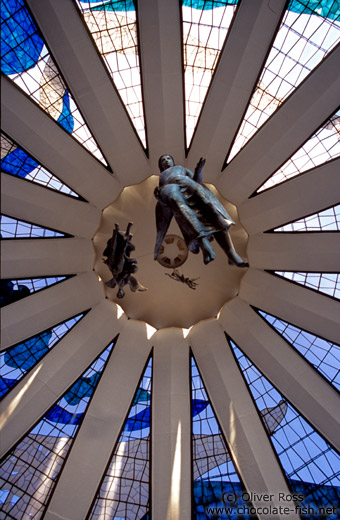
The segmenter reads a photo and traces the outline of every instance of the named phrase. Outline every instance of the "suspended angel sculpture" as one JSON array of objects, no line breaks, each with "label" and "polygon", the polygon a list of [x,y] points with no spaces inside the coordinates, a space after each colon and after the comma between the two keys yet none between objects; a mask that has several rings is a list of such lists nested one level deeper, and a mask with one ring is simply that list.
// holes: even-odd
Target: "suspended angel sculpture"
[{"label": "suspended angel sculpture", "polygon": [[172,218],[174,216],[181,230],[186,243],[189,250],[195,254],[202,250],[204,263],[207,264],[215,258],[215,253],[210,243],[214,237],[227,256],[229,265],[241,267],[249,267],[248,263],[237,254],[228,231],[231,225],[235,224],[223,206],[217,198],[207,187],[202,184],[202,170],[206,161],[201,158],[197,164],[194,174],[188,169],[182,166],[176,166],[173,157],[169,155],[162,155],[159,160],[160,175],[159,186],[155,188],[154,194],[158,201],[156,205],[156,221],[157,233],[154,258],[156,260]]},{"label": "suspended angel sculpture", "polygon": [[137,260],[129,257],[131,253],[135,248],[131,241],[132,235],[130,233],[130,229],[133,224],[131,221],[127,227],[125,234],[121,232],[118,224],[115,224],[115,228],[113,231],[112,238],[108,240],[107,245],[103,253],[107,258],[104,262],[108,267],[113,275],[112,279],[105,283],[105,285],[111,288],[118,286],[117,298],[123,298],[125,294],[123,287],[128,284],[132,292],[141,291],[146,291],[147,289],[140,284],[132,274],[138,272]]}]

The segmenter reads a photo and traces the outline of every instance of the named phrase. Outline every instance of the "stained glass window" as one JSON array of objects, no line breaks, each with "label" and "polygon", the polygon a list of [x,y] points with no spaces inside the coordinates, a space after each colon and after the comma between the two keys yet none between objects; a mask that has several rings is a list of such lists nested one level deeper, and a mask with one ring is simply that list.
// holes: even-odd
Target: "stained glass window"
[{"label": "stained glass window", "polygon": [[89,516],[89,520],[102,519],[133,519],[147,520],[150,506],[150,442],[152,382],[152,358],[150,358],[134,397],[131,407],[109,464]]},{"label": "stained glass window", "polygon": [[275,274],[299,284],[323,293],[336,299],[340,299],[340,273],[324,273],[302,272],[275,271]]},{"label": "stained glass window", "polygon": [[186,133],[186,143],[188,149],[210,84],[223,46],[236,10],[238,0],[221,2],[213,0],[209,2],[192,0],[183,0],[182,9],[183,45],[184,81],[185,91]]},{"label": "stained glass window", "polygon": [[72,196],[75,197],[79,197],[78,195],[56,177],[49,172],[22,149],[14,143],[14,141],[2,133],[1,134],[1,170],[5,172],[31,181]]},{"label": "stained glass window", "polygon": [[309,216],[284,225],[274,229],[275,232],[293,232],[300,231],[304,232],[313,231],[340,231],[340,204],[339,204]]},{"label": "stained glass window", "polygon": [[19,520],[29,518],[40,519],[44,513],[46,504],[52,493],[54,486],[61,471],[67,454],[71,448],[77,432],[86,412],[90,400],[98,384],[114,345],[113,341],[60,399],[4,459],[1,464],[2,482],[2,509],[8,519]]},{"label": "stained glass window", "polygon": [[292,346],[325,377],[329,381],[340,391],[340,346],[317,336],[268,313],[258,310],[259,315],[287,340],[288,343]]},{"label": "stained glass window", "polygon": [[19,300],[36,292],[59,282],[65,280],[66,276],[60,276],[56,277],[34,278],[10,280],[6,279],[1,279],[1,285],[0,306],[4,306]]},{"label": "stained glass window", "polygon": [[248,141],[295,89],[337,44],[340,40],[340,6],[337,0],[325,3],[321,0],[291,0],[284,15],[282,22],[243,120],[226,162],[229,162],[243,148]]},{"label": "stained glass window", "polygon": [[0,366],[1,370],[0,387],[0,398],[4,397],[14,385],[24,377],[28,371],[32,369],[42,358],[50,350],[75,326],[84,315],[84,312],[59,324],[43,332],[20,343],[3,350],[0,354]]},{"label": "stained glass window", "polygon": [[73,135],[87,150],[103,163],[107,164],[99,148],[84,121],[57,67],[46,46],[44,41],[29,12],[24,0],[2,0],[1,7],[1,70],[69,133]]},{"label": "stained glass window", "polygon": [[[249,504],[245,502],[242,496],[245,490],[233,463],[229,449],[221,431],[196,364],[194,358],[191,359],[192,420],[193,468],[194,520],[206,520],[209,511],[213,512],[214,508],[220,508],[219,519],[237,518],[237,511],[244,511],[244,520],[256,518],[247,513]],[[234,497],[231,504],[227,499],[228,495]],[[224,508],[230,508],[229,514]]]},{"label": "stained glass window", "polygon": [[89,0],[77,0],[77,5],[100,53],[125,106],[139,137],[145,149],[147,145],[146,140],[145,124],[143,104],[137,28],[137,18],[135,5],[133,0],[108,0],[96,2]]},{"label": "stained glass window", "polygon": [[327,162],[340,156],[340,111],[337,111],[295,154],[257,190],[258,193],[304,172]]},{"label": "stained glass window", "polygon": [[[295,503],[296,511],[304,518],[308,519],[323,518],[336,519],[340,505],[340,456],[260,372],[236,345],[233,341],[229,341],[250,392],[258,409],[275,407],[284,399],[287,403],[287,413],[274,432],[270,435],[270,439],[288,480],[291,489],[294,493],[301,494],[301,500]],[[333,508],[333,515],[322,516],[322,508]],[[309,507],[311,512],[303,515],[303,510]]]},{"label": "stained glass window", "polygon": [[65,237],[69,235],[33,224],[21,220],[15,219],[1,214],[1,238],[35,238],[58,237]]}]

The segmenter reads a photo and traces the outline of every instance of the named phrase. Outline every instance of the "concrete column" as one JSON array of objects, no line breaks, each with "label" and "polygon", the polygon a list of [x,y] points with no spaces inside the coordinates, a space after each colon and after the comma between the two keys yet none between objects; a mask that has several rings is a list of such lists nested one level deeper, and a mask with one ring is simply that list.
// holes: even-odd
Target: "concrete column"
[{"label": "concrete column", "polygon": [[[236,468],[243,481],[247,491],[259,494],[273,495],[272,506],[279,507],[279,491],[289,495],[289,491],[278,462],[266,433],[226,339],[223,329],[217,319],[198,324],[191,330],[188,338],[210,400],[221,428],[222,433],[229,447]],[[258,513],[259,520],[272,519],[272,515]],[[298,520],[299,515],[291,514],[289,520]],[[253,507],[259,506],[260,502],[253,500]],[[287,516],[279,515],[276,517],[284,520]]]},{"label": "concrete column", "polygon": [[2,454],[6,453],[44,414],[81,375],[106,346],[111,342],[120,331],[126,320],[123,316],[119,320],[115,315],[115,305],[107,300],[104,300],[96,306],[68,333],[50,351],[16,386],[3,400],[1,422],[2,426],[1,443]]},{"label": "concrete column", "polygon": [[249,237],[247,249],[247,254],[249,263],[253,269],[263,269],[285,271],[339,272],[340,244],[337,232],[324,232],[315,233],[307,233],[302,236],[300,232],[294,233],[263,233]]},{"label": "concrete column", "polygon": [[182,53],[179,3],[166,0],[150,0],[138,3],[138,24],[140,41],[142,77],[144,90],[144,99],[145,113],[150,149],[150,157],[154,174],[158,171],[158,158],[163,154],[170,153],[175,157],[177,164],[183,164],[185,160],[184,151],[184,104],[182,60]]},{"label": "concrete column", "polygon": [[[249,304],[264,311],[272,314],[303,329],[336,343],[340,344],[340,329],[339,325],[340,307],[339,302],[327,296],[281,278],[265,272],[253,269],[248,269],[241,281],[239,296]],[[315,255],[318,255],[318,251],[315,251]]]},{"label": "concrete column", "polygon": [[339,450],[340,445],[338,432],[340,428],[340,421],[338,411],[340,405],[339,394],[304,358],[277,333],[246,303],[238,297],[224,307],[219,318],[219,322],[245,354],[282,394],[305,418]]},{"label": "concrete column", "polygon": [[[207,162],[204,172],[204,182],[214,182],[221,176],[221,172],[228,150],[232,143],[250,99],[259,74],[265,60],[267,52],[279,23],[285,4],[285,0],[277,0],[271,3],[264,0],[242,0],[238,8],[236,16],[229,31],[225,45],[221,52],[220,59],[210,86],[201,114],[189,153],[189,159],[193,167],[201,156],[205,157]],[[230,194],[226,191],[225,197],[230,200]],[[239,176],[244,172],[239,171]]]},{"label": "concrete column", "polygon": [[340,157],[307,172],[290,179],[243,202],[238,208],[239,218],[249,234],[256,234],[276,228],[285,224],[302,218],[339,203],[339,179]]},{"label": "concrete column", "polygon": [[94,260],[94,249],[91,240],[87,239],[71,238],[21,239],[10,239],[1,241],[1,277],[10,279],[66,275],[92,271]]},{"label": "concrete column", "polygon": [[1,79],[2,101],[2,129],[40,163],[77,193],[97,207],[102,209],[118,196],[123,187],[111,173],[70,135],[32,101],[6,77],[2,75]]},{"label": "concrete column", "polygon": [[152,406],[152,509],[151,513],[152,517],[167,520],[185,520],[191,517],[191,496],[192,474],[191,447],[191,431],[189,347],[188,342],[183,336],[183,329],[168,328],[158,331],[155,335],[154,362],[154,372]]},{"label": "concrete column", "polygon": [[111,457],[133,399],[138,384],[152,347],[152,342],[148,339],[145,323],[130,320],[124,321],[117,343],[87,411],[85,418],[70,452],[45,516],[45,520],[84,520],[89,511],[100,481],[104,476],[105,469]]},{"label": "concrete column", "polygon": [[224,196],[237,205],[241,204],[258,188],[292,155],[299,149],[302,145],[337,108],[339,104],[340,76],[340,46],[336,46],[312,72],[259,130],[232,161],[228,165],[216,186]]},{"label": "concrete column", "polygon": [[98,280],[95,274],[91,271],[68,279],[58,284],[53,285],[28,297],[7,306],[2,309],[2,349],[35,335],[57,323],[59,323],[94,306],[104,299],[104,294],[102,285]]},{"label": "concrete column", "polygon": [[119,95],[113,84],[110,74],[104,64],[76,5],[68,0],[47,0],[43,2],[35,0],[29,0],[28,3],[41,29],[54,57],[77,104],[94,137],[100,145],[103,153],[117,177],[122,183],[133,184],[142,181],[147,174],[147,158]]},{"label": "concrete column", "polygon": [[1,173],[2,207],[2,212],[8,216],[27,221],[44,227],[49,228],[75,236],[91,239],[99,226],[101,217],[101,211],[88,203],[46,188],[32,182],[24,182],[19,178],[9,174]]}]

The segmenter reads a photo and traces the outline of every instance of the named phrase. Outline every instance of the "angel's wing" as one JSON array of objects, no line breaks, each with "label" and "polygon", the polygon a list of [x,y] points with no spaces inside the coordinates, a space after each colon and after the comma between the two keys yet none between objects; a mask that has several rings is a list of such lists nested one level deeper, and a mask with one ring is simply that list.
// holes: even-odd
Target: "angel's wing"
[{"label": "angel's wing", "polygon": [[157,231],[156,242],[154,252],[154,260],[157,260],[159,254],[160,248],[164,240],[166,233],[168,229],[173,215],[172,210],[163,205],[159,200],[156,205],[156,227]]}]

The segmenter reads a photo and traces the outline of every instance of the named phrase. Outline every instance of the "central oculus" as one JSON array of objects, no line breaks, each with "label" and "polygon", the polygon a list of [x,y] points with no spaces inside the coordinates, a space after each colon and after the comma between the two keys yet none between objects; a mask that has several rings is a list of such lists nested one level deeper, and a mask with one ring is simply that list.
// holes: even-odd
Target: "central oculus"
[{"label": "central oculus", "polygon": [[[216,317],[222,306],[238,294],[241,279],[248,264],[242,258],[246,257],[248,235],[240,223],[236,207],[221,196],[214,186],[195,181],[194,177],[202,170],[204,163],[201,159],[196,167],[194,174],[182,166],[175,166],[171,156],[167,156],[168,164],[160,164],[161,176],[154,175],[137,185],[124,188],[118,198],[104,209],[100,226],[93,239],[96,256],[94,269],[102,283],[107,298],[121,306],[129,318],[144,321],[157,329],[171,327],[188,328],[201,320]],[[125,231],[131,221],[133,223],[131,240],[135,246],[133,256],[137,262],[138,271],[136,275],[140,283],[149,290],[142,292],[131,292],[127,290],[123,299],[117,298],[117,291],[104,284],[112,278],[112,274],[104,262],[103,254],[116,223]],[[202,227],[204,233],[187,234],[181,222],[181,214],[176,214],[172,207],[182,204],[181,212],[188,209],[187,218],[194,211],[198,218],[198,225]],[[217,221],[230,222],[223,226],[224,239],[218,240],[219,231],[214,230],[213,214],[218,212]],[[201,205],[203,199],[213,206],[206,216]],[[175,179],[178,173],[177,168],[190,172],[189,176],[180,172],[180,179]],[[163,183],[162,174],[170,173],[168,183]],[[166,194],[162,194],[163,186],[171,186],[166,189]],[[215,241],[220,247],[211,248]],[[226,238],[227,252],[223,246]]]}]

